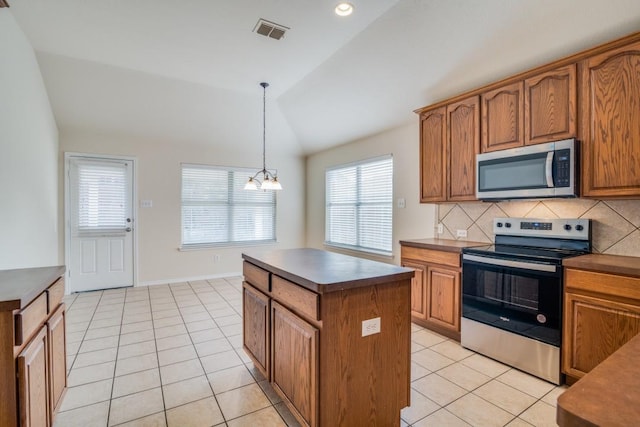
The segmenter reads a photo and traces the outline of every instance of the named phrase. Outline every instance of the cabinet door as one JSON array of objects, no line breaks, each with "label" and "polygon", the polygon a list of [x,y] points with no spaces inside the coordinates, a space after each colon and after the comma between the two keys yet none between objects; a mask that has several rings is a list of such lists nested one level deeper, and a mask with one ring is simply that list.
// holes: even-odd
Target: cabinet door
[{"label": "cabinet door", "polygon": [[426,286],[425,282],[426,276],[426,266],[409,261],[403,261],[401,266],[414,269],[415,273],[413,278],[411,280],[411,316],[426,319]]},{"label": "cabinet door", "polygon": [[460,273],[455,271],[442,268],[429,266],[427,270],[427,320],[445,328],[455,331],[460,331]]},{"label": "cabinet door", "polygon": [[420,158],[421,190],[421,202],[434,202],[446,200],[446,126],[446,109],[443,107],[422,113],[420,117],[421,124],[420,129]]},{"label": "cabinet door", "polygon": [[524,122],[523,101],[523,82],[518,82],[482,94],[482,152],[486,152],[522,146],[524,142],[523,126]]},{"label": "cabinet door", "polygon": [[263,375],[266,379],[270,379],[270,369],[269,330],[270,322],[269,297],[254,288],[245,281],[243,284],[243,348],[252,359],[256,367]]},{"label": "cabinet door", "polygon": [[640,307],[588,296],[571,293],[565,293],[565,312],[563,346],[563,372],[575,378],[580,378],[587,373],[632,338],[640,332]]},{"label": "cabinet door", "polygon": [[447,155],[448,162],[447,199],[453,201],[475,200],[475,174],[475,157],[480,151],[480,104],[478,95],[448,106],[447,111],[448,148]]},{"label": "cabinet door", "polygon": [[50,414],[52,419],[60,404],[62,395],[66,386],[66,360],[65,337],[65,308],[62,304],[51,317],[47,324],[48,339],[49,347],[50,375],[49,389],[50,401]]},{"label": "cabinet door", "polygon": [[18,386],[20,417],[20,426],[25,427],[47,427],[49,423],[49,407],[48,378],[49,374],[48,359],[48,348],[47,329],[44,325],[34,338],[20,354],[17,359],[18,375]]},{"label": "cabinet door", "polygon": [[582,171],[583,195],[593,197],[618,196],[627,197],[640,196],[640,42],[629,46],[612,50],[585,60],[581,63],[581,80],[582,84],[581,105],[581,123],[583,139],[583,167]]},{"label": "cabinet door", "polygon": [[576,65],[572,64],[525,80],[524,85],[525,129],[525,145],[535,144],[576,137],[576,105],[577,101],[576,76]]},{"label": "cabinet door", "polygon": [[272,302],[272,343],[273,347],[272,360],[272,382],[274,387],[284,399],[298,420],[304,425],[313,427],[317,425],[318,368],[318,330],[276,302]]}]

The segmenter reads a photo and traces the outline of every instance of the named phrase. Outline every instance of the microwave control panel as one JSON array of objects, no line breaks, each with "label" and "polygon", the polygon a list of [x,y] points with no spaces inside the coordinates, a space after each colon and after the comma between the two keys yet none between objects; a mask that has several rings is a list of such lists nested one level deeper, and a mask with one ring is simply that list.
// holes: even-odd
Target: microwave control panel
[{"label": "microwave control panel", "polygon": [[554,154],[555,158],[553,171],[554,179],[554,187],[570,187],[571,165],[571,150],[567,149],[563,149],[561,150],[557,150]]}]

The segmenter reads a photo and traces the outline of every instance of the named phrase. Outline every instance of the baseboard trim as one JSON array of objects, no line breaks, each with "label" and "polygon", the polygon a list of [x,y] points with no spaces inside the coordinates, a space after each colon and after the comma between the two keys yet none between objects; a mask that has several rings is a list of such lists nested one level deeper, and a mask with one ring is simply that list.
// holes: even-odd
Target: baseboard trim
[{"label": "baseboard trim", "polygon": [[144,286],[148,286],[163,285],[177,283],[196,281],[204,280],[217,279],[242,276],[242,272],[232,272],[228,273],[224,273],[215,275],[195,276],[183,278],[176,278],[160,280],[144,281],[139,281],[136,287]]}]

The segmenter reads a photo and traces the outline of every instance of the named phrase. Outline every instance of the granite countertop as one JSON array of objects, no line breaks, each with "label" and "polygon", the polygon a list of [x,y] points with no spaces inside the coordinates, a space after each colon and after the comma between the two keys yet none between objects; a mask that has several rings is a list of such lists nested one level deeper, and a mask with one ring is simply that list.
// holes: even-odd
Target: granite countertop
[{"label": "granite countertop", "polygon": [[463,248],[471,247],[486,246],[491,244],[489,243],[476,242],[470,241],[452,240],[446,239],[428,238],[426,239],[421,239],[401,240],[399,245],[405,246],[449,252],[453,252],[460,253]]},{"label": "granite countertop", "polygon": [[323,293],[366,286],[370,286],[393,281],[408,280],[414,275],[414,270],[398,266],[312,248],[302,248],[300,249],[272,250],[268,251],[253,251],[242,254],[243,259],[268,271],[318,293]]},{"label": "granite countertop", "polygon": [[640,278],[640,257],[621,256],[617,255],[593,254],[588,254],[563,260],[563,266],[571,268],[596,272],[622,275]]},{"label": "granite countertop", "polygon": [[557,414],[557,421],[560,426],[623,426],[636,425],[640,417],[640,383],[638,379],[640,375],[640,335],[637,335],[606,359],[562,394],[558,397]]},{"label": "granite countertop", "polygon": [[31,268],[0,271],[0,311],[10,311],[24,308],[57,279],[65,273],[65,266],[52,266],[50,267]]}]

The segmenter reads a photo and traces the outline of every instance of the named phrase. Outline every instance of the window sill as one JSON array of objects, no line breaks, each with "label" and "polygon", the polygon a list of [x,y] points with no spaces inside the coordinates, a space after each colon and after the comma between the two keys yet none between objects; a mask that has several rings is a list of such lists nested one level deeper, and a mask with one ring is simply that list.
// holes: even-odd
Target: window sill
[{"label": "window sill", "polygon": [[268,241],[262,241],[240,242],[230,242],[202,244],[184,245],[179,246],[177,250],[183,252],[216,249],[225,248],[229,248],[248,247],[259,246],[274,245],[278,243],[277,240],[270,240]]},{"label": "window sill", "polygon": [[327,248],[337,249],[341,251],[350,254],[361,257],[364,255],[368,257],[372,257],[380,259],[384,261],[394,259],[394,256],[392,252],[388,252],[371,250],[345,245],[341,245],[333,243],[327,242],[323,242],[324,246]]}]

